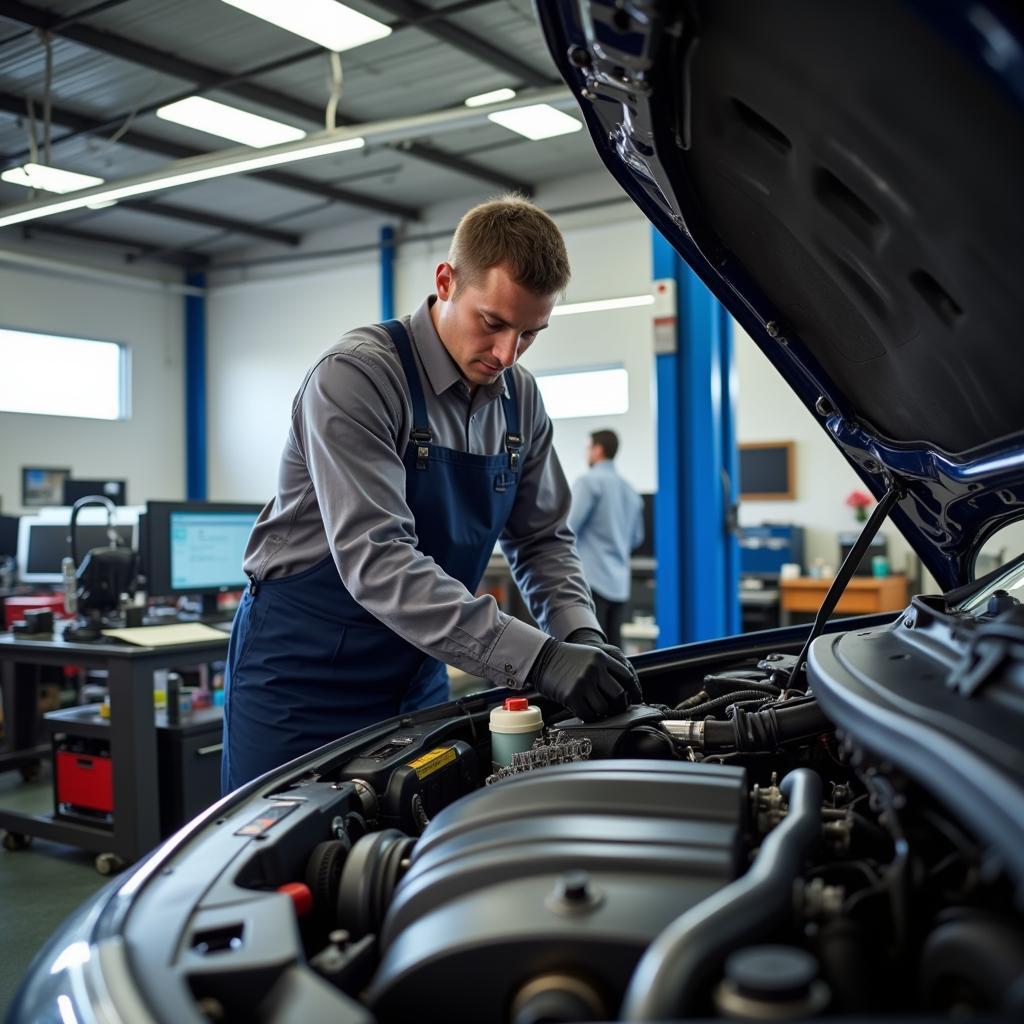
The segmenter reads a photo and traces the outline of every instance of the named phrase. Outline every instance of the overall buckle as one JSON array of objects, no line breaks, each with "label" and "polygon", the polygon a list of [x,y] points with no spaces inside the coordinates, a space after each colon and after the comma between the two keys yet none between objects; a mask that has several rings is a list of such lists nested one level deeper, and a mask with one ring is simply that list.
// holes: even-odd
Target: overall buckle
[{"label": "overall buckle", "polygon": [[516,433],[506,432],[505,437],[505,448],[509,455],[509,465],[513,473],[518,471],[523,443],[522,435]]},{"label": "overall buckle", "polygon": [[416,469],[422,470],[427,468],[427,461],[429,457],[429,446],[432,440],[432,436],[429,430],[415,426],[410,433],[410,439],[416,446]]}]

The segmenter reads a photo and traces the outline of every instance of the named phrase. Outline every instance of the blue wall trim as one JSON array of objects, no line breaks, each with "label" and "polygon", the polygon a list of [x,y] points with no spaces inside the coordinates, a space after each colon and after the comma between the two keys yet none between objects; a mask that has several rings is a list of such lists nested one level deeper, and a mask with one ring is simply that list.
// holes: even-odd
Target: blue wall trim
[{"label": "blue wall trim", "polygon": [[[206,291],[201,295],[187,295],[185,299],[185,419],[186,445],[186,499],[201,502],[207,498],[207,376],[206,353]],[[206,275],[200,271],[186,274],[186,284],[206,290]]]},{"label": "blue wall trim", "polygon": [[734,426],[735,382],[729,316],[658,231],[652,231],[654,276],[676,280],[677,351],[656,356],[658,427],[658,491],[655,502],[656,607],[660,647],[728,635],[739,630],[737,543],[728,528],[730,506],[734,500],[737,463]]},{"label": "blue wall trim", "polygon": [[380,246],[380,276],[381,320],[387,320],[394,318],[394,274],[395,252],[394,229],[390,226],[382,226],[379,234]]}]

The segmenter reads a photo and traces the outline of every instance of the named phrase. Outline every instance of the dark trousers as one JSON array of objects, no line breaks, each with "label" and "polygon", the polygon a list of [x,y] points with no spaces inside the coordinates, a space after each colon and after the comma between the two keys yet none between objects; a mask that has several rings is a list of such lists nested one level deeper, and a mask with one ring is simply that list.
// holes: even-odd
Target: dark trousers
[{"label": "dark trousers", "polygon": [[621,648],[621,628],[626,602],[610,602],[594,592],[593,595],[595,606],[596,616],[609,644]]}]

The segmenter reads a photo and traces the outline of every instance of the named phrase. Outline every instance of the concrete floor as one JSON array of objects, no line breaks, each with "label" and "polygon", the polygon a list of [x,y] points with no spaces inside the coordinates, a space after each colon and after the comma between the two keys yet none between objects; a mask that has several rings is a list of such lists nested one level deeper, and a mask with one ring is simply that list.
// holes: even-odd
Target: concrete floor
[{"label": "concrete floor", "polygon": [[[109,881],[94,869],[94,853],[34,838],[27,850],[15,852],[0,849],[0,901],[2,925],[0,929],[0,1019],[4,1018],[9,1004],[26,969],[37,952],[65,917],[88,897]],[[18,771],[0,772],[0,806],[30,813],[44,813],[52,809],[52,790],[48,765],[38,781],[24,784]]]}]

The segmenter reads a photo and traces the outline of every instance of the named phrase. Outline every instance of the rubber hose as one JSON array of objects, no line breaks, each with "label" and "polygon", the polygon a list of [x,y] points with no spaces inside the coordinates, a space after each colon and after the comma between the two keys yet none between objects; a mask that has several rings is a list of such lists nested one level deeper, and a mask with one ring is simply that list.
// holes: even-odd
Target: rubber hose
[{"label": "rubber hose", "polygon": [[743,690],[710,700],[690,708],[669,711],[664,714],[664,720],[684,720],[693,718],[697,716],[706,716],[739,701],[756,699],[765,700],[771,700],[773,695],[755,690]]},{"label": "rubber hose", "polygon": [[681,915],[655,938],[633,972],[619,1019],[626,1021],[664,1021],[691,1014],[695,1000],[733,949],[773,938],[778,930],[790,924],[794,913],[793,888],[807,854],[820,837],[822,779],[810,769],[799,768],[786,775],[780,787],[788,802],[787,817],[766,836],[755,859],[746,874]]}]

